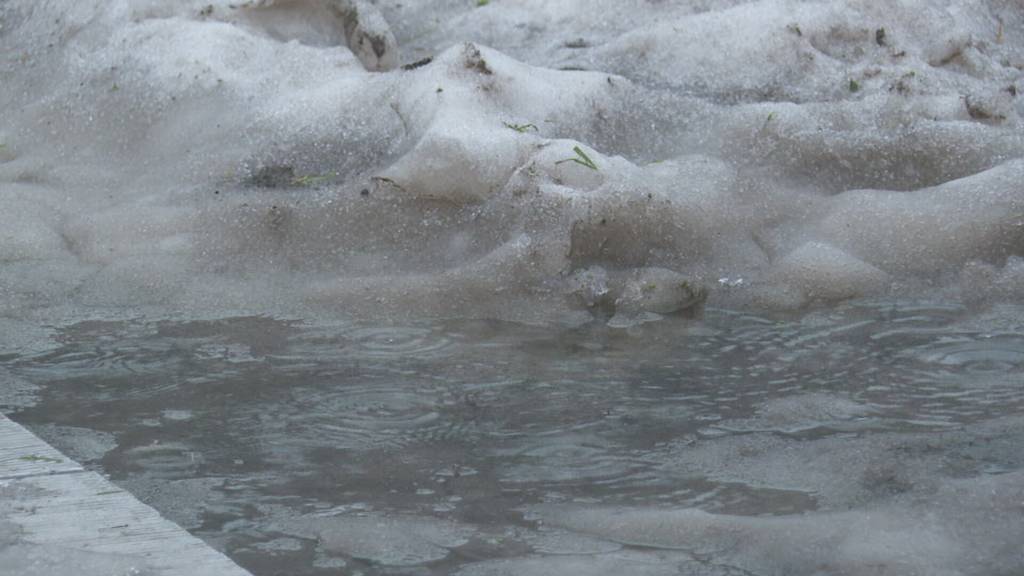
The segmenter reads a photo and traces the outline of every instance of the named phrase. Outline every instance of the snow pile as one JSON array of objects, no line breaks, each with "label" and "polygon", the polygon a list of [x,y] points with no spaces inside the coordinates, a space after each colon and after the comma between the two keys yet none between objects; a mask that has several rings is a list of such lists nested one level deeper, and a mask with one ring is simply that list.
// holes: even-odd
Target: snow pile
[{"label": "snow pile", "polygon": [[0,46],[3,50],[0,133],[0,310],[10,316],[59,306],[291,310],[327,306],[351,314],[488,316],[526,320],[579,321],[596,315],[626,326],[672,314],[698,314],[705,301],[718,305],[790,309],[868,295],[939,290],[979,303],[1022,297],[1018,258],[1024,250],[1024,137],[1021,129],[1024,16],[1007,2],[805,2],[493,1],[482,7],[473,2],[263,0],[253,3],[132,0],[41,3],[13,0],[0,6]]}]

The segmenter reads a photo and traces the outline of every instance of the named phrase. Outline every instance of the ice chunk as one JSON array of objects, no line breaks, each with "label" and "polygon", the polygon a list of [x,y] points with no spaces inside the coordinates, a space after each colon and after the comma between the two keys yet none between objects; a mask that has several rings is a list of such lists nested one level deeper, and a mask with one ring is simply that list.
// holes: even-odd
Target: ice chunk
[{"label": "ice chunk", "polygon": [[823,243],[811,242],[804,244],[781,259],[774,269],[772,275],[783,283],[801,290],[807,300],[818,300],[833,301],[874,294],[884,290],[888,283],[888,276],[879,269],[853,257],[834,247]]},{"label": "ice chunk", "polygon": [[716,426],[731,430],[756,431],[777,431],[791,433],[821,426],[837,425],[841,427],[846,426],[851,421],[873,413],[871,407],[840,396],[818,393],[809,393],[773,400],[766,403],[758,408],[753,418],[729,420]]},{"label": "ice chunk", "polygon": [[566,555],[605,554],[621,550],[621,545],[616,543],[589,537],[576,533],[559,530],[541,530],[535,533],[531,532],[527,534],[526,540],[533,550],[539,553],[551,555]]},{"label": "ice chunk", "polygon": [[[565,506],[541,508],[539,513],[547,523],[631,545],[685,551],[726,565],[758,573],[781,574],[816,573],[821,572],[851,574],[872,573],[893,575],[919,573],[949,575],[997,573],[1019,565],[1022,559],[1015,547],[1024,534],[1019,518],[1024,500],[1024,477],[1020,472],[945,483],[927,513],[907,504],[863,511],[810,514],[784,517],[749,517],[713,514],[691,509],[608,509]],[[1002,528],[998,535],[981,537],[970,531],[979,523],[997,524]]]},{"label": "ice chunk", "polygon": [[454,114],[447,114],[435,122],[414,148],[378,177],[387,183],[391,183],[400,190],[421,199],[458,204],[483,201],[502,188],[511,174],[512,169],[520,164],[524,156],[521,144],[513,132],[495,132],[493,128],[468,125]]},{"label": "ice chunk", "polygon": [[114,435],[106,432],[77,427],[49,425],[33,427],[32,431],[38,435],[47,442],[76,461],[82,463],[97,461],[117,445]]},{"label": "ice chunk", "polygon": [[695,576],[739,576],[738,572],[725,568],[712,567],[679,553],[629,551],[607,554],[585,555],[561,557],[533,557],[487,561],[473,564],[455,573],[459,576],[558,576],[568,574],[582,574],[597,576],[616,576],[622,574],[641,576],[666,576],[684,574]]},{"label": "ice chunk", "polygon": [[579,270],[573,275],[570,284],[572,293],[578,296],[586,307],[593,307],[606,302],[610,291],[608,283],[609,279],[607,271],[599,266],[595,266]]},{"label": "ice chunk", "polygon": [[616,310],[622,312],[646,311],[662,314],[668,314],[683,311],[687,311],[694,314],[699,313],[707,297],[707,289],[698,283],[670,270],[658,268],[646,268],[637,271],[633,277],[627,281],[621,295],[616,301]]},{"label": "ice chunk", "polygon": [[466,544],[474,532],[470,529],[453,523],[422,517],[368,515],[360,516],[309,517],[281,522],[279,529],[287,533],[308,538],[316,538],[325,551],[332,554],[341,554],[389,566],[410,566],[440,560],[448,556],[450,550]]},{"label": "ice chunk", "polygon": [[1019,251],[1024,244],[1024,196],[1019,185],[1024,176],[1024,161],[1014,160],[973,176],[953,181],[937,187],[901,194],[872,191],[851,191],[838,196],[831,204],[825,217],[814,226],[821,238],[890,274],[917,274],[932,276],[974,259],[990,261],[1003,259]]}]

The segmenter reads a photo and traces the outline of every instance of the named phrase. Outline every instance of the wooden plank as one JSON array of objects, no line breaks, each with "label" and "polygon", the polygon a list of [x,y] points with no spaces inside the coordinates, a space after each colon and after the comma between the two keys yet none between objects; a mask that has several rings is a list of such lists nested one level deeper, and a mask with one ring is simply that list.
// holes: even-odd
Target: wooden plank
[{"label": "wooden plank", "polygon": [[56,473],[79,472],[83,470],[81,466],[26,430],[21,426],[0,414],[0,479],[8,479]]},{"label": "wooden plank", "polygon": [[[64,556],[48,554],[49,550],[89,554],[88,558],[113,558],[121,562],[129,561],[144,573],[162,576],[250,576],[247,572],[222,555],[99,475],[85,470],[23,428],[0,415],[0,530],[0,539],[8,543],[11,550],[21,547],[26,554],[47,555],[48,570],[63,574],[82,574],[77,567],[83,558],[73,554]],[[19,459],[26,451],[43,459]],[[4,557],[0,549],[0,573],[4,572]]]}]

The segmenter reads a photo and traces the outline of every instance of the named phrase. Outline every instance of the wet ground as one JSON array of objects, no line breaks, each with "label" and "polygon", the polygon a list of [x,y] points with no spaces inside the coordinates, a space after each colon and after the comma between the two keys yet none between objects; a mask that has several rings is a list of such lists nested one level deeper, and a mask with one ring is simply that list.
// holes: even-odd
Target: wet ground
[{"label": "wet ground", "polygon": [[[870,301],[787,319],[711,310],[703,321],[668,320],[623,330],[597,325],[565,330],[470,320],[389,327],[254,317],[196,321],[164,320],[89,321],[59,328],[58,345],[36,353],[0,355],[0,370],[40,387],[36,404],[11,415],[62,450],[110,478],[258,575],[502,574],[501,559],[529,559],[515,570],[544,575],[566,559],[610,554],[606,567],[681,566],[675,556],[637,560],[631,546],[545,526],[532,511],[557,504],[699,509],[720,514],[773,517],[869,507],[908,495],[927,499],[926,479],[998,476],[1024,466],[1015,442],[1024,436],[1024,336],[1021,309],[1008,308],[982,314],[944,303]],[[749,574],[718,566],[706,574]]]}]

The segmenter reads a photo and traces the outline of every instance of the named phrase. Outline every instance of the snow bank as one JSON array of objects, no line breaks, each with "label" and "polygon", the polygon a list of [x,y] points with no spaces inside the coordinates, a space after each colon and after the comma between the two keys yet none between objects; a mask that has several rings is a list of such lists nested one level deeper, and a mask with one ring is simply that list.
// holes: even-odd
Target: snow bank
[{"label": "snow bank", "polygon": [[576,322],[596,316],[624,326],[672,314],[698,314],[704,304],[791,310],[869,295],[937,290],[978,303],[1020,298],[1024,288],[1016,262],[1024,248],[1024,136],[1021,130],[1024,15],[1005,2],[901,2],[884,8],[872,2],[585,2],[493,1],[479,8],[474,2],[156,2],[144,0],[40,2],[12,0],[0,6],[0,106],[0,286],[8,315],[59,306],[177,309],[335,309],[351,315],[447,315]]}]

